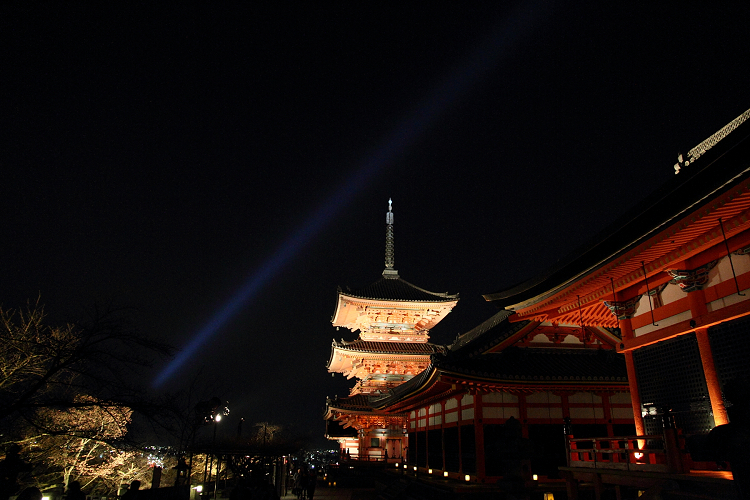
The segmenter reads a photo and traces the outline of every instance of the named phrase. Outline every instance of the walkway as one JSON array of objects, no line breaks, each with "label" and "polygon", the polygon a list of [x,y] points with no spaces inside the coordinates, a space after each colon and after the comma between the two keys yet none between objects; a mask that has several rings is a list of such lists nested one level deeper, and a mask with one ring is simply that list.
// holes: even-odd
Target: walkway
[{"label": "walkway", "polygon": [[[375,490],[366,488],[345,488],[323,487],[317,487],[314,496],[314,500],[375,500]],[[287,495],[282,497],[281,500],[297,500],[296,496],[289,492]]]}]

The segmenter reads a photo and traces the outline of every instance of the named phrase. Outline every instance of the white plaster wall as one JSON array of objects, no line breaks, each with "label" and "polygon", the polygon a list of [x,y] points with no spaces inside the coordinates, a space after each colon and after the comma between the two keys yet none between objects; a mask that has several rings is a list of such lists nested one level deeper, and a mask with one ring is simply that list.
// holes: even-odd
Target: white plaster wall
[{"label": "white plaster wall", "polygon": [[562,407],[548,407],[544,408],[538,407],[528,407],[526,412],[527,418],[548,419],[563,419]]},{"label": "white plaster wall", "polygon": [[[656,327],[651,323],[649,323],[645,326],[634,330],[634,335],[637,337],[663,328],[692,318],[692,313],[688,310],[673,316],[659,320]],[[650,312],[648,312],[649,316]]]},{"label": "white plaster wall", "polygon": [[616,408],[611,408],[611,414],[613,419],[633,419],[634,417],[632,407],[626,408],[614,407]]},{"label": "white plaster wall", "polygon": [[742,295],[738,295],[736,292],[726,297],[708,303],[707,308],[709,312],[715,311],[734,304],[748,300],[750,300],[750,289],[741,290]]},{"label": "white plaster wall", "polygon": [[[553,344],[555,343],[546,336],[547,335],[542,334],[538,334],[533,337],[532,342],[539,343]],[[567,334],[561,343],[566,344],[580,344],[580,340],[574,335]],[[580,325],[568,325],[566,326],[574,327],[578,328]]]},{"label": "white plaster wall", "polygon": [[458,420],[458,412],[453,412],[445,415],[445,421],[446,423],[450,423],[457,422]]},{"label": "white plaster wall", "polygon": [[461,412],[461,416],[462,420],[472,420],[474,417],[474,410],[473,408],[469,408],[467,409],[463,409]]},{"label": "white plaster wall", "polygon": [[470,394],[466,394],[465,393],[461,400],[461,404],[464,405],[473,404],[474,400],[474,397]]},{"label": "white plaster wall", "polygon": [[520,413],[519,408],[515,407],[484,407],[483,410],[483,418],[490,418],[507,419],[512,416],[517,419],[520,419]]},{"label": "white plaster wall", "polygon": [[634,317],[638,317],[644,314],[650,314],[650,299],[647,294],[644,293],[638,303],[638,306],[636,307]]},{"label": "white plaster wall", "polygon": [[631,399],[629,393],[617,393],[610,395],[609,401],[613,404],[631,404]]},{"label": "white plaster wall", "polygon": [[561,397],[550,392],[546,391],[544,392],[539,392],[530,394],[526,396],[526,402],[531,403],[561,403]]},{"label": "white plaster wall", "polygon": [[571,418],[592,419],[603,419],[603,408],[598,408],[592,407],[586,408],[574,407],[570,407],[570,414]]},{"label": "white plaster wall", "polygon": [[733,280],[732,265],[734,265],[736,275],[740,275],[750,271],[750,255],[732,255],[732,261],[730,262],[728,257],[721,258],[716,266],[709,272],[709,283],[705,286],[709,287],[724,281]]},{"label": "white plaster wall", "polygon": [[482,407],[482,418],[503,418],[503,407]]},{"label": "white plaster wall", "polygon": [[535,343],[546,343],[550,344],[554,343],[545,335],[543,334],[536,334],[532,339],[531,341]]},{"label": "white plaster wall", "polygon": [[[669,284],[663,291],[661,295],[662,301],[664,305],[671,303],[686,297],[686,293],[676,284]],[[648,307],[647,302],[644,306]]]},{"label": "white plaster wall", "polygon": [[457,400],[454,398],[450,398],[452,399],[447,400],[445,406],[445,410],[457,408],[458,404]]},{"label": "white plaster wall", "polygon": [[601,404],[602,400],[601,396],[588,392],[578,392],[569,396],[568,399],[569,403],[580,403]]},{"label": "white plaster wall", "polygon": [[488,393],[482,395],[482,402],[489,403],[502,403],[503,401],[503,393]]},{"label": "white plaster wall", "polygon": [[518,403],[519,400],[517,395],[512,394],[505,392],[503,392],[503,402],[506,403]]},{"label": "white plaster wall", "polygon": [[505,392],[498,392],[494,393],[489,393],[482,395],[482,401],[489,403],[518,403],[518,396]]}]

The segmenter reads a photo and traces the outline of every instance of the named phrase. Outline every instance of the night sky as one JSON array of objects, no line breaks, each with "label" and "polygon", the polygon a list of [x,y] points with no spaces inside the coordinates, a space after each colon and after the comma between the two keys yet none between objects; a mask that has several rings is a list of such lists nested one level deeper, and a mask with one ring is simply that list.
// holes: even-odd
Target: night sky
[{"label": "night sky", "polygon": [[[384,266],[385,220],[389,197],[393,199],[397,269],[403,279],[430,291],[460,293],[459,305],[432,333],[433,342],[447,343],[496,312],[481,296],[530,278],[572,252],[662,183],[676,181],[672,167],[679,152],[684,153],[750,107],[750,3],[744,2],[643,5],[577,2],[443,2],[406,6],[376,2],[237,4],[155,7],[148,3],[92,9],[90,3],[34,2],[0,6],[0,36],[3,40],[2,91],[0,305],[12,309],[40,296],[52,321],[61,321],[98,302],[134,308],[140,330],[182,349],[184,362],[162,361],[141,383],[157,391],[176,391],[200,375],[206,400],[214,395],[229,401],[232,419],[275,422],[322,437],[324,396],[344,395],[354,383],[325,372],[332,338],[354,340],[355,334],[331,327],[337,286],[363,287],[379,278]],[[203,344],[190,344],[201,333]]]}]

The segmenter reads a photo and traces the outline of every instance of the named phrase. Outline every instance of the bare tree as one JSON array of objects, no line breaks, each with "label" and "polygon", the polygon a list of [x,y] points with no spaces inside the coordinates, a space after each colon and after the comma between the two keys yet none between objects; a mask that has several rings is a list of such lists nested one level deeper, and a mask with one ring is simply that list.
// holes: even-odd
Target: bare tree
[{"label": "bare tree", "polygon": [[170,418],[169,408],[149,397],[138,384],[143,368],[149,365],[153,355],[168,355],[171,347],[140,334],[132,325],[129,310],[95,308],[79,321],[58,326],[49,324],[42,305],[38,301],[22,309],[0,309],[0,441],[17,442],[24,446],[26,455],[36,466],[35,473],[40,481],[46,477],[52,483],[74,479],[109,493],[116,493],[117,485],[110,479],[134,476],[144,467],[144,454],[125,439],[135,411],[157,420]]},{"label": "bare tree", "polygon": [[[41,408],[65,409],[95,407],[125,407],[148,414],[158,406],[144,398],[143,392],[134,383],[136,370],[148,365],[152,354],[166,355],[172,351],[169,346],[140,334],[132,325],[127,311],[94,308],[88,317],[77,323],[55,326],[47,324],[43,306],[38,302],[30,305],[24,310],[0,309],[0,423],[10,418],[20,417],[37,426]],[[94,399],[77,399],[78,394],[96,394]]]}]

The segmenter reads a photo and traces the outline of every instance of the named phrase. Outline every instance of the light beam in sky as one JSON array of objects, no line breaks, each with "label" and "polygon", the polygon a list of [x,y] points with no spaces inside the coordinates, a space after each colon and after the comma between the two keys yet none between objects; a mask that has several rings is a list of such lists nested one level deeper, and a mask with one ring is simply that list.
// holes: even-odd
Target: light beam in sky
[{"label": "light beam in sky", "polygon": [[454,72],[439,85],[380,142],[380,146],[366,156],[359,166],[309,218],[304,225],[298,228],[259,269],[250,275],[245,283],[213,317],[204,325],[178,354],[154,379],[153,386],[158,387],[163,384],[221,329],[224,324],[251,301],[274,276],[289,262],[357,195],[379,171],[394,160],[425,134],[437,117],[444,114],[477,83],[484,74],[496,68],[503,58],[508,57],[517,44],[552,13],[547,6],[534,5],[523,9],[519,8],[505,18],[501,24],[494,29],[489,38],[483,41],[465,64]]}]

